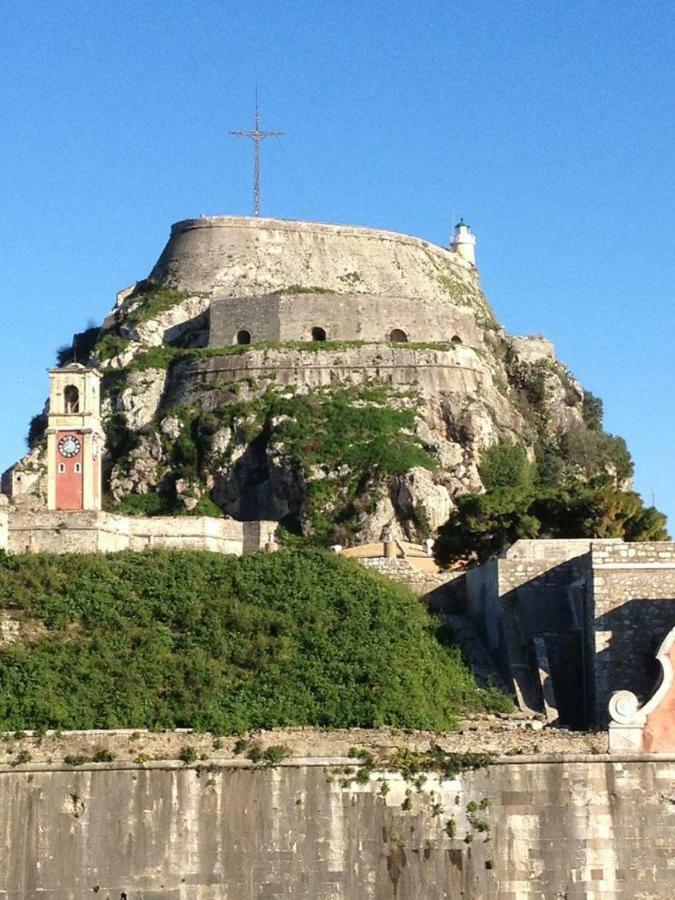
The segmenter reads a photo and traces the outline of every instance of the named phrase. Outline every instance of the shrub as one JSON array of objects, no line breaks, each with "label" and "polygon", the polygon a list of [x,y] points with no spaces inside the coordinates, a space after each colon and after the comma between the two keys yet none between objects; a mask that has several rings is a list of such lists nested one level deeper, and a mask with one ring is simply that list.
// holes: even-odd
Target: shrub
[{"label": "shrub", "polygon": [[479,471],[484,487],[488,490],[499,488],[525,488],[531,486],[533,475],[532,467],[522,446],[506,441],[502,441],[485,450],[480,463]]},{"label": "shrub", "polygon": [[340,727],[394,726],[444,730],[454,727],[456,714],[485,708],[485,699],[463,661],[459,647],[439,643],[436,623],[410,591],[372,574],[353,561],[318,551],[302,550],[234,557],[206,552],[157,550],[103,555],[25,555],[0,559],[0,598],[10,598],[14,609],[44,624],[45,633],[26,646],[17,641],[0,653],[0,731],[34,727],[58,729],[129,728],[171,729],[184,726],[226,735],[285,725]]},{"label": "shrub", "polygon": [[110,762],[114,761],[115,757],[114,753],[106,749],[100,749],[94,754],[93,759],[96,762]]},{"label": "shrub", "polygon": [[267,764],[271,766],[277,765],[284,759],[288,757],[289,753],[289,749],[283,745],[272,745],[263,750],[262,757]]},{"label": "shrub", "polygon": [[181,750],[178,758],[187,766],[192,764],[197,761],[198,756],[194,748],[190,745],[185,745]]},{"label": "shrub", "polygon": [[64,760],[65,764],[71,766],[75,767],[84,765],[92,761],[90,757],[80,754],[74,755],[65,755]]}]

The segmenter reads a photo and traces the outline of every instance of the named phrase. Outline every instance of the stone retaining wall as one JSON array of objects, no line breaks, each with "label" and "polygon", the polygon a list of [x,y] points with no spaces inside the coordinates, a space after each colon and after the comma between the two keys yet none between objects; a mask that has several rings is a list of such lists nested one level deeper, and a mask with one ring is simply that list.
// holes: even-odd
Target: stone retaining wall
[{"label": "stone retaining wall", "polygon": [[9,553],[38,552],[115,552],[128,549],[138,551],[152,547],[205,550],[238,555],[262,549],[270,532],[274,532],[277,523],[263,521],[241,522],[231,519],[199,516],[167,517],[130,517],[102,512],[48,511],[33,512],[14,510],[9,513],[8,548]]},{"label": "stone retaining wall", "polygon": [[345,772],[344,760],[309,759],[275,768],[192,767],[122,768],[113,764],[68,771],[0,771],[0,899],[42,897],[46,900],[80,900],[91,895],[106,900],[267,900],[284,897],[293,900],[434,900],[460,898],[521,900],[563,897],[569,900],[658,900],[672,897],[675,872],[675,758],[642,761],[590,758],[508,761],[444,780],[439,774],[406,779],[398,771],[374,771],[355,781],[356,766]]}]

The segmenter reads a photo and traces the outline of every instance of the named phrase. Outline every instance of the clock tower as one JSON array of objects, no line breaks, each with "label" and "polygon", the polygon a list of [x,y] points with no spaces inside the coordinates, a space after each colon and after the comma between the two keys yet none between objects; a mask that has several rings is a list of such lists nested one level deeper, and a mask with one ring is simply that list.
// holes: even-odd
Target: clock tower
[{"label": "clock tower", "polygon": [[50,392],[47,435],[48,445],[48,509],[53,510],[101,510],[101,452],[103,445],[103,436],[100,419],[100,385],[101,373],[77,363],[73,363],[63,367],[49,370]]}]

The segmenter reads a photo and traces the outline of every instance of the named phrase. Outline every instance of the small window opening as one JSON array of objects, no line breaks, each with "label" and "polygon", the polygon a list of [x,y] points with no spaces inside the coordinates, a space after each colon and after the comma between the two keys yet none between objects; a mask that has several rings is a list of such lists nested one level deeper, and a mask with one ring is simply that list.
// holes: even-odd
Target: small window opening
[{"label": "small window opening", "polygon": [[407,334],[401,329],[393,329],[389,336],[389,342],[407,342],[408,338]]},{"label": "small window opening", "polygon": [[58,473],[60,474],[64,474],[65,472],[65,464],[63,463],[59,463],[58,466]]},{"label": "small window opening", "polygon": [[79,392],[78,388],[72,385],[68,385],[64,391],[64,397],[65,413],[79,413]]},{"label": "small window opening", "polygon": [[74,470],[75,474],[80,474],[81,472],[81,464],[79,463],[75,463],[74,466]]},{"label": "small window opening", "polygon": [[326,330],[321,327],[313,327],[311,333],[312,341],[317,342],[321,342],[326,341],[327,337]]},{"label": "small window opening", "polygon": [[454,335],[451,339],[451,343],[455,345],[459,345],[463,344],[462,340],[461,339],[458,335]]},{"label": "small window opening", "polygon": [[243,329],[238,331],[236,337],[236,343],[240,345],[247,345],[251,343],[251,335],[249,331]]}]

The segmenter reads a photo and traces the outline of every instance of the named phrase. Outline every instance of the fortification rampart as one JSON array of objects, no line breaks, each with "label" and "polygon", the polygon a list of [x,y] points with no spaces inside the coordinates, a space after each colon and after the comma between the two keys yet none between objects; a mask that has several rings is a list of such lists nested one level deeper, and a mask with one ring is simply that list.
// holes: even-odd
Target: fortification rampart
[{"label": "fortification rampart", "polygon": [[476,324],[475,313],[453,302],[452,297],[436,298],[379,297],[366,294],[303,291],[242,298],[226,298],[212,301],[210,308],[210,346],[222,346],[245,341],[291,341],[312,340],[319,334],[322,340],[348,341],[359,340],[375,342],[398,341],[452,341],[478,347],[483,343],[483,332]]},{"label": "fortification rampart", "polygon": [[26,511],[14,510],[9,514],[7,549],[9,553],[42,552],[62,553],[71,552],[115,552],[128,549],[137,551],[153,547],[204,550],[240,555],[262,549],[270,533],[275,531],[276,523],[263,521],[241,522],[231,519],[199,516],[165,517],[130,517],[102,512],[54,511]]},{"label": "fortification rampart", "polygon": [[109,899],[147,897],[181,900],[207,896],[209,900],[310,897],[314,900],[436,900],[465,897],[506,900],[562,896],[572,900],[633,900],[638,897],[671,898],[675,852],[674,793],[675,757],[646,761],[597,757],[503,759],[482,769],[447,778],[431,773],[422,782],[397,770],[367,771],[357,780],[358,763],[351,759],[313,757],[255,769],[201,763],[197,769],[175,763],[125,767],[115,763],[64,770],[17,769],[0,773],[0,898],[39,897],[62,900],[93,896]]},{"label": "fortification rampart", "polygon": [[278,386],[299,386],[316,387],[340,384],[359,384],[375,379],[397,387],[418,389],[425,397],[436,397],[441,393],[476,394],[490,379],[489,372],[469,348],[461,347],[446,350],[413,348],[366,344],[354,348],[320,350],[284,349],[248,349],[245,353],[179,361],[174,367],[170,394],[165,399],[166,404],[187,402],[195,395],[195,386],[199,384],[200,402],[204,403],[203,388],[217,388],[247,379],[272,379]]},{"label": "fortification rampart", "polygon": [[382,296],[400,296],[402,286],[407,297],[444,292],[438,274],[451,273],[462,283],[475,288],[477,281],[476,269],[457,253],[416,237],[371,228],[274,219],[239,217],[204,217],[177,222],[172,227],[170,237],[150,277],[159,281],[170,280],[179,290],[212,292],[214,296],[248,296],[260,292],[279,290],[289,286],[310,288],[315,286],[341,293],[351,290]]}]

